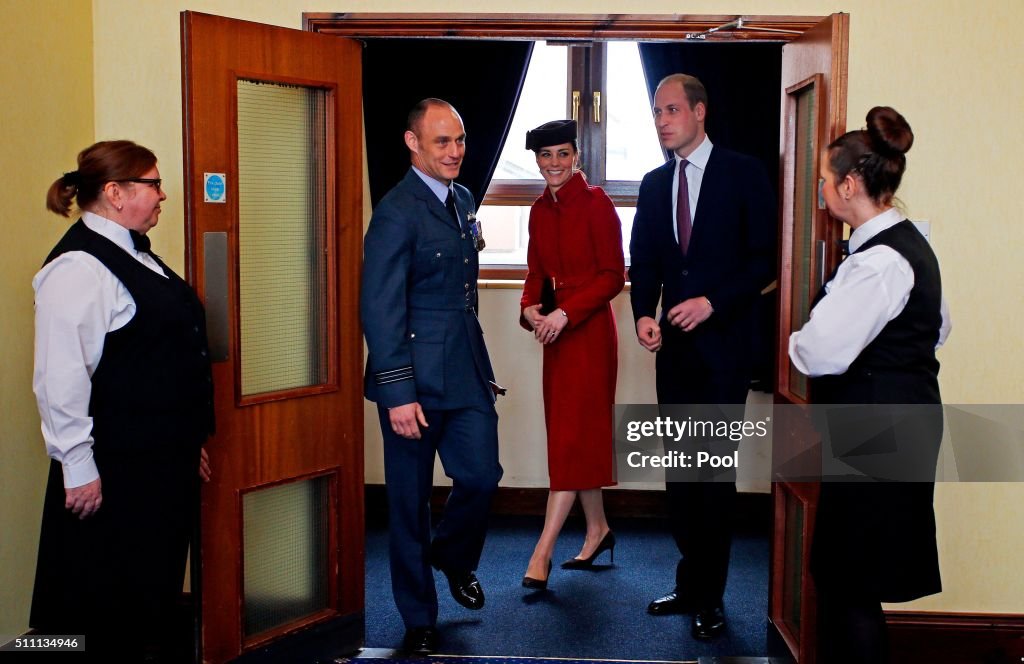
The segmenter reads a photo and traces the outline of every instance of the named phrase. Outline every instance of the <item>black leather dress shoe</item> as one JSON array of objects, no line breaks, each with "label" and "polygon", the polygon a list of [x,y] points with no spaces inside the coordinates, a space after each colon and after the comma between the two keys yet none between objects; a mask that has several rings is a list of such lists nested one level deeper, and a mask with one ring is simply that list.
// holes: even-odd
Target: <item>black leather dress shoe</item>
[{"label": "black leather dress shoe", "polygon": [[692,603],[689,601],[677,591],[673,590],[665,595],[657,598],[649,603],[647,608],[647,612],[652,615],[668,615],[689,613],[692,609]]},{"label": "black leather dress shoe", "polygon": [[415,627],[407,630],[403,641],[402,651],[408,655],[427,656],[436,651],[438,639],[438,633],[435,627]]},{"label": "black leather dress shoe", "polygon": [[467,572],[461,573],[444,571],[453,597],[458,603],[468,609],[475,610],[483,608],[485,601],[484,593],[479,581],[473,572]]},{"label": "black leather dress shoe", "polygon": [[704,640],[712,639],[720,634],[726,628],[726,623],[722,606],[718,605],[713,607],[705,607],[697,610],[693,618],[691,634],[695,639]]}]

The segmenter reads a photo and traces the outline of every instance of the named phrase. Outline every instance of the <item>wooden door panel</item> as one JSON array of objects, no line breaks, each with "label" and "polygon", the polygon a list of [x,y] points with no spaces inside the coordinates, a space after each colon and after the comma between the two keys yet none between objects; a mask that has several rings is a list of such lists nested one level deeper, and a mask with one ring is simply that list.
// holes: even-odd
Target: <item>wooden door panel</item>
[{"label": "wooden door panel", "polygon": [[[186,201],[186,276],[206,299],[205,233],[225,233],[227,248],[227,360],[214,363],[217,434],[208,446],[215,479],[204,488],[202,505],[201,584],[203,660],[217,663],[281,640],[295,632],[344,616],[361,618],[363,603],[363,462],[361,378],[362,346],[358,321],[358,285],[361,259],[362,199],[361,64],[359,46],[348,40],[184,11],[181,19]],[[317,90],[325,99],[323,147],[325,231],[316,250],[326,254],[324,298],[325,333],[316,342],[326,358],[325,375],[307,387],[243,396],[241,392],[239,232],[248,219],[240,218],[237,91],[239,79]],[[253,492],[319,476],[328,478],[326,523],[326,608],[264,632],[248,635],[243,624],[244,559],[242,503]],[[225,174],[226,203],[204,202],[204,172]]]},{"label": "wooden door panel", "polygon": [[[805,398],[789,390],[790,362],[788,356],[788,336],[805,321],[793,321],[789,315],[798,303],[792,299],[799,290],[793,282],[794,266],[802,260],[809,260],[811,278],[831,272],[839,259],[838,241],[842,232],[841,223],[831,218],[823,207],[814,206],[809,220],[796,219],[801,203],[795,198],[803,179],[809,178],[814,185],[811,189],[816,192],[820,151],[845,130],[847,81],[846,74],[848,15],[836,14],[826,19],[783,47],[781,88],[782,120],[780,152],[782,156],[780,198],[780,311],[778,335],[776,392],[788,403],[807,403]],[[796,172],[800,157],[798,127],[799,97],[811,89],[816,99],[813,110],[814,134],[807,171]],[[794,252],[793,238],[798,223],[807,223],[813,249],[824,246],[824,253],[805,256]],[[805,307],[816,291],[807,289]]]},{"label": "wooden door panel", "polygon": [[[848,31],[848,14],[833,14],[783,47],[781,93],[782,113],[781,142],[779,306],[775,387],[775,403],[787,405],[808,403],[811,395],[793,370],[788,355],[788,336],[805,322],[810,303],[823,279],[838,263],[842,224],[831,218],[817,199],[820,151],[845,130],[846,114]],[[813,664],[817,658],[816,626],[817,602],[808,567],[818,496],[818,484],[781,481],[772,484],[775,515],[771,554],[769,617],[800,664]],[[790,426],[774,427],[778,434],[773,441],[773,456],[777,459],[793,459],[798,451],[814,445],[814,428],[790,421]]]}]

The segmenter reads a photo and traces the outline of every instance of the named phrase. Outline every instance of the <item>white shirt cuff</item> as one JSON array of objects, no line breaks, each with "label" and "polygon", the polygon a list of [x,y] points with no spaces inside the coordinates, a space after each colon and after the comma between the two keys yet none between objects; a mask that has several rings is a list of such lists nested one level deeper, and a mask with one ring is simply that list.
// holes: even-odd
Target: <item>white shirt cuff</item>
[{"label": "white shirt cuff", "polygon": [[65,488],[73,488],[82,486],[96,480],[100,477],[98,470],[93,457],[91,446],[88,446],[88,450],[85,454],[81,454],[82,458],[71,461],[65,456],[62,466]]}]

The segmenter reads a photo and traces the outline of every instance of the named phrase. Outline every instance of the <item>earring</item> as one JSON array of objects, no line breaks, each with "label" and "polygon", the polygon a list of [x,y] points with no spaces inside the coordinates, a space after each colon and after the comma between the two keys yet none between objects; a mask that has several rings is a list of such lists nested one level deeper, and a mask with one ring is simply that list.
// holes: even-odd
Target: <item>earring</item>
[{"label": "earring", "polygon": [[118,212],[122,211],[123,207],[122,205],[118,205],[116,208]]}]

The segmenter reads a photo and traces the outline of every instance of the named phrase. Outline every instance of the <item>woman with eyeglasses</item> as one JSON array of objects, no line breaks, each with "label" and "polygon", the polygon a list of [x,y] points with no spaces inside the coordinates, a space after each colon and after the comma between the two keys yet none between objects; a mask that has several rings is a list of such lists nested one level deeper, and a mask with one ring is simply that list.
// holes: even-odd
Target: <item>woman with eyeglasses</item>
[{"label": "woman with eyeglasses", "polygon": [[550,487],[543,530],[533,552],[522,585],[530,590],[546,590],[554,544],[577,495],[586,519],[586,535],[579,554],[561,564],[562,569],[589,569],[604,550],[614,555],[615,537],[606,520],[601,488],[615,484],[613,440],[613,408],[617,371],[617,331],[611,301],[624,286],[624,266],[620,222],[611,200],[600,187],[590,186],[579,168],[576,120],[555,120],[527,132],[526,148],[534,151],[537,165],[547,187],[531,208],[529,226],[528,271],[521,300],[521,325],[533,334],[543,348],[543,389]]},{"label": "woman with eyeglasses", "polygon": [[82,215],[56,245],[33,280],[35,295],[35,367],[33,380],[47,453],[51,457],[30,623],[38,634],[85,634],[87,652],[98,661],[140,661],[169,656],[167,635],[183,585],[186,556],[198,506],[198,480],[211,477],[203,444],[213,429],[212,386],[203,308],[193,289],[149,250],[147,232],[157,225],[164,195],[155,155],[145,147],[122,140],[96,143],[78,154],[78,168],[55,180],[47,195],[47,209],[67,218],[75,201]]}]

